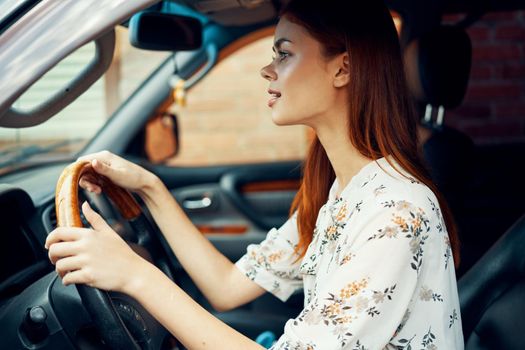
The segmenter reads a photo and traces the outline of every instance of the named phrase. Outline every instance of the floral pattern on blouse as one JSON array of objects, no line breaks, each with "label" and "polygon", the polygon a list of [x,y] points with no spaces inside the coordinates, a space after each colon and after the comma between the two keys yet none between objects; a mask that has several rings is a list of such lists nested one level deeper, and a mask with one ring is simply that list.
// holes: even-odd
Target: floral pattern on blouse
[{"label": "floral pattern on blouse", "polygon": [[263,242],[249,246],[246,253],[236,264],[247,276],[283,301],[302,286],[305,295],[304,308],[298,316],[285,324],[284,333],[273,346],[273,350],[342,349],[360,350],[383,349],[437,349],[458,350],[464,349],[455,274],[449,239],[435,196],[427,187],[411,178],[397,173],[384,157],[363,167],[339,194],[337,179],[333,184],[326,204],[320,209],[312,239],[304,257],[300,260],[294,252],[298,239],[295,214],[280,228],[271,230]]}]

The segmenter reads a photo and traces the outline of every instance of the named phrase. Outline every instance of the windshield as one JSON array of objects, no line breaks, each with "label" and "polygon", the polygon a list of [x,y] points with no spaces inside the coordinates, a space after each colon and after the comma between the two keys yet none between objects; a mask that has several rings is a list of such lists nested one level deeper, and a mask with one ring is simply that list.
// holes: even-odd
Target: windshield
[{"label": "windshield", "polygon": [[[14,129],[0,127],[0,174],[4,174],[28,165],[70,158],[74,157],[97,132],[117,109],[169,54],[168,52],[155,52],[136,49],[129,44],[127,28],[118,27],[117,32],[117,43],[112,64],[106,73],[80,97],[48,121],[34,127]],[[95,53],[95,44],[89,43],[74,52],[62,61],[39,80],[14,103],[13,108],[24,110],[30,110],[44,101],[65,84],[81,72],[92,59]]]}]

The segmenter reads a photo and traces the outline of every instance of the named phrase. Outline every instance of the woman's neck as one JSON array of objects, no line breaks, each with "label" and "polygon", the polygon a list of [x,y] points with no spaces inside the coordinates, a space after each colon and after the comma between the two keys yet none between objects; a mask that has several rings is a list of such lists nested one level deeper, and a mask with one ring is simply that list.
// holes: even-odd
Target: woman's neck
[{"label": "woman's neck", "polygon": [[337,196],[341,192],[355,175],[366,165],[373,160],[362,155],[352,144],[348,135],[347,128],[339,124],[333,127],[329,125],[318,126],[315,130],[318,137],[325,150],[334,170],[338,183],[339,190]]}]

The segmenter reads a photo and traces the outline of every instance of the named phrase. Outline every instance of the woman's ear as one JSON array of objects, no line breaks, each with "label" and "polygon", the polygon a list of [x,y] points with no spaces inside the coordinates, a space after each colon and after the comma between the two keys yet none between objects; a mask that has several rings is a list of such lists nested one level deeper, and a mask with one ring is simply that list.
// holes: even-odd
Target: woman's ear
[{"label": "woman's ear", "polygon": [[349,61],[348,55],[345,51],[345,53],[338,56],[335,60],[335,68],[336,72],[334,76],[334,82],[333,80],[334,87],[338,88],[346,86],[350,82]]}]

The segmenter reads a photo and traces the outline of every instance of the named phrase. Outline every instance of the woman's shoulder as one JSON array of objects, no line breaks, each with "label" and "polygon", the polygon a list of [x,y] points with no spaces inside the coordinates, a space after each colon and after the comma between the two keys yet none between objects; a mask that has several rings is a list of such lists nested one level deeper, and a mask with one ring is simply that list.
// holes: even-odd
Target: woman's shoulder
[{"label": "woman's shoulder", "polygon": [[[436,196],[428,186],[408,176],[404,176],[398,173],[393,173],[392,168],[387,166],[379,167],[371,175],[371,180],[354,193],[358,199],[348,197],[348,201],[359,200],[359,208],[350,217],[345,232],[352,249],[357,250],[371,242],[382,242],[394,247],[396,243],[406,246],[408,254],[416,255],[419,248],[425,245],[426,250],[443,252],[439,257],[447,255],[444,251],[448,252],[449,246],[446,228]],[[398,254],[403,254],[403,250],[397,250]],[[418,254],[417,259],[421,258]]]},{"label": "woman's shoulder", "polygon": [[354,215],[348,218],[353,221],[352,225],[358,232],[368,225],[380,225],[391,226],[397,222],[411,222],[414,218],[418,218],[433,228],[444,228],[441,212],[437,198],[430,188],[405,172],[400,173],[382,157],[367,175],[366,180],[359,184],[356,191],[349,193],[347,199],[349,208],[356,208]]},{"label": "woman's shoulder", "polygon": [[362,185],[362,192],[361,196],[367,199],[371,205],[381,208],[386,206],[386,204],[399,203],[406,203],[423,209],[427,209],[431,210],[438,205],[436,196],[429,187],[404,170],[395,162],[389,163],[385,158],[381,158],[376,163],[375,169],[370,175],[370,180]]}]

